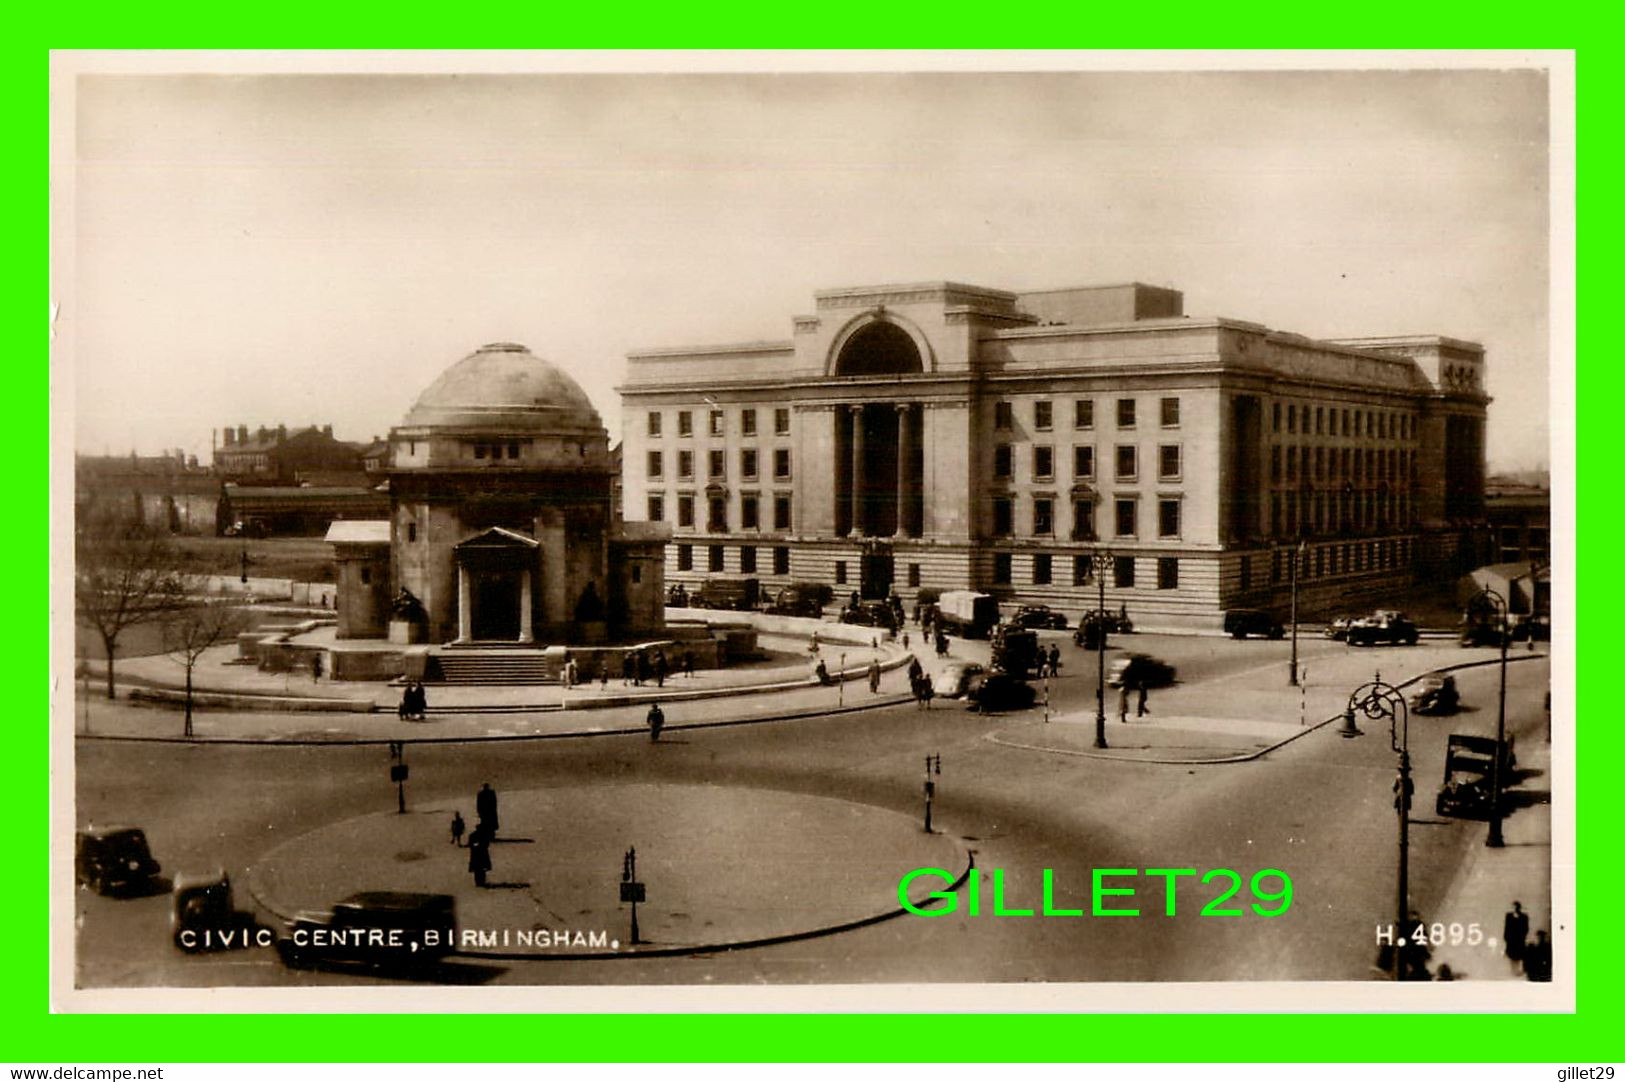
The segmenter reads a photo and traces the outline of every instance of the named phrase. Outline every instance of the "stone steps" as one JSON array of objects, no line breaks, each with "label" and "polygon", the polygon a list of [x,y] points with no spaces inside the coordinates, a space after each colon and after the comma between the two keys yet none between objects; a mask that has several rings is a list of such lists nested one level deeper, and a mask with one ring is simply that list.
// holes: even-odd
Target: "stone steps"
[{"label": "stone steps", "polygon": [[443,651],[432,655],[425,682],[452,685],[522,686],[556,684],[560,682],[559,662],[556,658],[545,656],[540,651],[528,652]]}]

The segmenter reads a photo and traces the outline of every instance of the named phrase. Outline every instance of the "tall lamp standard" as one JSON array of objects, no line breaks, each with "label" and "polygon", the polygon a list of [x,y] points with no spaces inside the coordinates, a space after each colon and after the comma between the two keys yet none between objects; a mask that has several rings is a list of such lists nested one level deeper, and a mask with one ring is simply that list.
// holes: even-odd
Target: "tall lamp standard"
[{"label": "tall lamp standard", "polygon": [[1306,544],[1301,538],[1296,544],[1292,553],[1291,582],[1291,657],[1289,665],[1289,685],[1295,687],[1299,686],[1298,637],[1298,600],[1299,566],[1303,559],[1306,551]]},{"label": "tall lamp standard", "polygon": [[[1355,725],[1356,709],[1369,719],[1389,719],[1391,748],[1399,755],[1399,770],[1395,785],[1395,804],[1398,822],[1398,859],[1395,934],[1408,934],[1408,816],[1413,788],[1410,778],[1410,762],[1408,754],[1408,707],[1403,694],[1395,687],[1382,681],[1379,674],[1374,680],[1358,687],[1350,696],[1344,715],[1342,733],[1346,738],[1364,735]],[[1404,969],[1398,949],[1393,952],[1394,980],[1402,979]]]},{"label": "tall lamp standard", "polygon": [[1499,592],[1484,586],[1475,599],[1482,598],[1495,606],[1499,619],[1500,663],[1497,725],[1497,741],[1491,769],[1492,793],[1487,846],[1497,848],[1504,846],[1502,823],[1502,764],[1504,756],[1507,657],[1510,631],[1507,601]]},{"label": "tall lamp standard", "polygon": [[1096,733],[1094,746],[1100,750],[1108,747],[1105,734],[1105,658],[1107,631],[1104,595],[1104,580],[1107,570],[1114,565],[1115,555],[1109,548],[1101,546],[1094,549],[1090,554],[1091,567],[1097,581],[1099,594],[1099,605],[1096,618],[1097,630],[1096,638],[1098,665]]}]

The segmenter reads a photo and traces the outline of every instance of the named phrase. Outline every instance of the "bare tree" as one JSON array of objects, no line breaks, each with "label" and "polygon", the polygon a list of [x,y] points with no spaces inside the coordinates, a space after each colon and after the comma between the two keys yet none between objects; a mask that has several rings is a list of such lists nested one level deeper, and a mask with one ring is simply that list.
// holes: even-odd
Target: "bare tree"
[{"label": "bare tree", "polygon": [[115,698],[114,659],[118,638],[129,626],[171,614],[183,601],[182,557],[170,539],[159,530],[108,509],[88,505],[76,523],[75,600],[77,617],[94,628],[101,638],[107,659],[106,690],[108,699]]},{"label": "bare tree", "polygon": [[[193,677],[195,668],[202,654],[212,647],[233,639],[249,625],[246,616],[235,603],[202,600],[174,612],[164,624],[164,639],[166,650],[184,665],[185,673],[184,734],[187,739],[193,737]],[[193,593],[201,598],[206,592],[200,583]]]}]

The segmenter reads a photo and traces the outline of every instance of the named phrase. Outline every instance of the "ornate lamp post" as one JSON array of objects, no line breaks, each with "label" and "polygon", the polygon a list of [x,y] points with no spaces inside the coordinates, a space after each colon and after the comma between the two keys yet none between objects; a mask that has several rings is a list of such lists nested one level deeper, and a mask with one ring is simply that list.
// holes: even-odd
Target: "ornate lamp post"
[{"label": "ornate lamp post", "polygon": [[[1395,804],[1398,822],[1398,859],[1395,934],[1409,934],[1408,911],[1408,815],[1413,787],[1410,778],[1410,762],[1408,754],[1408,708],[1404,695],[1395,687],[1382,681],[1379,674],[1372,680],[1351,693],[1344,715],[1342,734],[1347,737],[1363,735],[1355,724],[1356,709],[1372,720],[1387,718],[1390,722],[1391,747],[1399,756],[1398,776],[1395,783]],[[1404,967],[1401,962],[1401,952],[1397,949],[1393,952],[1394,980],[1402,979]]]},{"label": "ornate lamp post", "polygon": [[1091,567],[1097,581],[1099,594],[1099,606],[1097,612],[1097,634],[1096,638],[1098,661],[1097,707],[1095,747],[1101,749],[1108,748],[1105,733],[1105,686],[1106,614],[1104,598],[1104,579],[1108,569],[1114,565],[1115,555],[1108,547],[1101,546],[1094,549],[1090,554]]},{"label": "ornate lamp post", "polygon": [[1507,657],[1510,632],[1507,601],[1499,592],[1484,586],[1474,600],[1475,606],[1480,597],[1494,605],[1499,618],[1500,662],[1496,748],[1491,771],[1492,793],[1487,846],[1498,848],[1504,845],[1502,826],[1502,780],[1501,770],[1504,754]]}]

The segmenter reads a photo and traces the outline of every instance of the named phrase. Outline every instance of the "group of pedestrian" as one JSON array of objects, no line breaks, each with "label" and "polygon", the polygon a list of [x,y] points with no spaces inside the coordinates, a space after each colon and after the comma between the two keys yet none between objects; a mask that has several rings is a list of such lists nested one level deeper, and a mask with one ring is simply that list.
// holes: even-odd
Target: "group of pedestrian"
[{"label": "group of pedestrian", "polygon": [[1515,972],[1521,970],[1529,982],[1550,982],[1552,978],[1552,948],[1545,930],[1536,930],[1534,943],[1528,941],[1528,916],[1519,901],[1514,900],[1510,911],[1505,916],[1503,928],[1504,952]]},{"label": "group of pedestrian", "polygon": [[403,690],[401,702],[398,708],[398,715],[401,720],[411,720],[420,721],[425,719],[427,707],[425,689],[420,682],[410,681]]},{"label": "group of pedestrian", "polygon": [[[622,670],[623,686],[629,685],[641,687],[647,681],[652,679],[661,689],[670,671],[670,662],[663,649],[657,648],[651,653],[642,649],[625,652],[622,658]],[[685,652],[683,661],[685,674],[692,677],[692,653]]]},{"label": "group of pedestrian", "polygon": [[1136,696],[1136,718],[1151,714],[1148,708],[1148,686],[1144,679],[1132,678],[1125,674],[1119,689],[1119,721],[1124,724],[1128,723],[1128,713],[1131,694]]},{"label": "group of pedestrian", "polygon": [[[490,846],[496,839],[498,828],[498,795],[487,781],[476,794],[475,802],[476,826],[468,835],[467,846],[469,853],[468,869],[473,874],[475,885],[482,888],[487,886],[487,878],[492,869]],[[459,846],[466,825],[459,811],[454,811],[451,827],[452,843]]]},{"label": "group of pedestrian", "polygon": [[925,673],[918,659],[911,656],[908,668],[908,675],[911,691],[918,709],[928,709],[934,692],[930,678]]},{"label": "group of pedestrian", "polygon": [[1047,652],[1042,649],[1038,650],[1036,662],[1037,677],[1041,679],[1047,677],[1059,677],[1061,666],[1061,655],[1058,646],[1052,644]]}]

